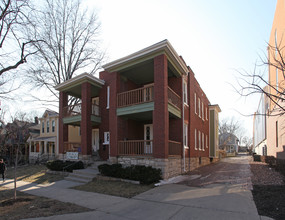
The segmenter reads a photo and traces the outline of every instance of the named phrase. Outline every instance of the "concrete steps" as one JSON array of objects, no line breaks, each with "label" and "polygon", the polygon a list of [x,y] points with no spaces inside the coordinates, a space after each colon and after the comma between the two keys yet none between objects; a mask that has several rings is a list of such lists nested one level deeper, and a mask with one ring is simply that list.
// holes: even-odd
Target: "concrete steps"
[{"label": "concrete steps", "polygon": [[66,177],[65,176],[65,180],[76,182],[85,183],[91,182],[93,179],[94,178],[100,173],[98,169],[98,166],[101,164],[108,163],[105,161],[97,161],[89,167],[85,169],[75,170]]}]

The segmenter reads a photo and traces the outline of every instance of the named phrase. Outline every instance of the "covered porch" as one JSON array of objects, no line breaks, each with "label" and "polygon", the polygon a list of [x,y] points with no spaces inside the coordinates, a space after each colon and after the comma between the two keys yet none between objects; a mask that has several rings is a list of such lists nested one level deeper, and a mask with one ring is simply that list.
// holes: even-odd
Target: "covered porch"
[{"label": "covered porch", "polygon": [[[99,104],[100,102],[99,97],[100,91],[103,86],[105,82],[98,78],[86,73],[84,73],[54,87],[60,92],[59,109],[59,154],[65,155],[68,152],[78,152],[79,156],[83,159],[88,159],[92,154],[92,130],[100,125],[101,121],[101,117]],[[80,127],[79,132],[80,132],[81,140],[79,141],[70,141],[68,129],[68,125],[76,126]]]}]

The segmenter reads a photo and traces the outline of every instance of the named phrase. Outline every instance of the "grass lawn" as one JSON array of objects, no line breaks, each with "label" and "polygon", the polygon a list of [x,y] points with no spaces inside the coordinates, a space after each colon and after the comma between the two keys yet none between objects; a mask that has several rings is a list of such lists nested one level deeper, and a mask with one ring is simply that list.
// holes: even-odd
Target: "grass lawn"
[{"label": "grass lawn", "polygon": [[73,187],[73,189],[91,192],[93,192],[105,194],[122,197],[130,198],[134,196],[149,190],[155,186],[153,185],[141,185],[130,183],[118,181],[102,180],[101,180],[94,178],[94,180],[84,185]]},{"label": "grass lawn", "polygon": [[[19,166],[17,169],[17,174],[16,172],[17,178],[17,180],[21,180],[29,182],[31,182],[39,184],[46,184],[50,183],[64,179],[64,177],[60,175],[49,174],[45,172],[48,170],[45,165],[26,165],[24,166]],[[6,178],[10,179],[14,179],[14,168],[8,168]]]},{"label": "grass lawn", "polygon": [[17,199],[16,201],[13,199],[14,191],[0,186],[0,220],[15,220],[27,218],[34,218],[41,217],[64,214],[91,211],[90,209],[69,203],[66,203],[46,198],[42,197],[35,196],[24,193],[17,191]]},{"label": "grass lawn", "polygon": [[[33,218],[56,215],[90,211],[92,210],[69,203],[65,203],[43,197],[35,196],[17,191],[17,201],[13,199],[14,191],[0,186],[0,220],[16,220],[26,218]],[[140,185],[118,181],[100,180],[95,178],[92,182],[79,186],[73,188],[79,190],[99,193],[123,197],[130,198],[141,193],[153,188],[153,185]],[[17,167],[17,179],[20,180],[41,184],[45,184],[64,179],[62,175],[46,174],[47,169],[44,165],[29,165],[25,166]],[[8,168],[7,175],[7,179],[14,179],[14,168]]]}]

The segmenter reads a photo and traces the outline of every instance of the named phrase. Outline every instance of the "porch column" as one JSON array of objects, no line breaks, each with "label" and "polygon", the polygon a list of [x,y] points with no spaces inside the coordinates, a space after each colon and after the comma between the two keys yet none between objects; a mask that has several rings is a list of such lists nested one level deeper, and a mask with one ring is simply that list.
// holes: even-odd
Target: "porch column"
[{"label": "porch column", "polygon": [[59,113],[58,130],[59,128],[58,134],[59,138],[58,149],[59,154],[63,154],[64,150],[64,142],[67,142],[68,140],[68,126],[64,124],[63,123],[64,113],[64,109],[67,105],[68,107],[68,95],[64,92],[60,91],[59,94]]},{"label": "porch column", "polygon": [[91,114],[92,107],[91,96],[91,86],[92,85],[87,82],[86,82],[81,85],[81,95],[82,99],[81,110],[81,147],[82,155],[91,155],[92,153],[92,133]]},{"label": "porch column", "polygon": [[154,58],[154,100],[153,123],[153,143],[154,141],[153,148],[153,154],[155,158],[168,158],[168,150],[169,128],[168,102],[168,78],[167,63],[167,59],[166,55],[162,54]]},{"label": "porch column", "polygon": [[117,72],[113,72],[111,73],[110,74],[110,85],[109,83],[110,88],[110,92],[109,101],[110,99],[109,106],[109,124],[110,138],[110,142],[109,146],[110,150],[110,157],[112,157],[108,159],[116,158],[118,154],[118,149],[117,147],[119,131],[118,130],[119,119],[116,112],[117,108],[117,94],[119,90],[119,86],[120,78],[119,74]]}]

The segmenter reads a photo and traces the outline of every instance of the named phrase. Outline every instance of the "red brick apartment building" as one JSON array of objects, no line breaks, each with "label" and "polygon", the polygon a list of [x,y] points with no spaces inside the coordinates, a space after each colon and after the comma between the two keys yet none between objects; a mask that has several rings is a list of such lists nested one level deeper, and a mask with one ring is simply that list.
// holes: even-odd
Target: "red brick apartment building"
[{"label": "red brick apartment building", "polygon": [[[144,165],[162,169],[164,179],[172,177],[206,164],[210,163],[209,150],[210,145],[209,138],[209,100],[199,85],[192,71],[172,47],[167,39],[130,55],[104,65],[104,69],[98,78],[86,73],[75,77],[55,87],[60,92],[59,109],[59,152],[64,159],[67,151],[79,151],[79,159],[90,160],[94,154],[99,154],[101,159],[128,165]],[[68,125],[81,126],[81,143],[68,143]],[[68,106],[68,96],[80,98],[82,103],[74,106]]]}]

